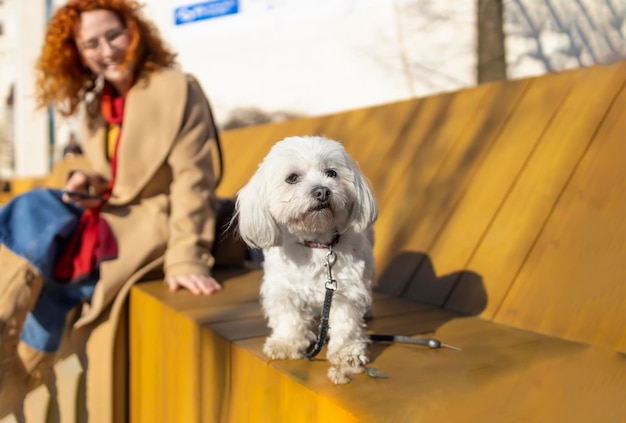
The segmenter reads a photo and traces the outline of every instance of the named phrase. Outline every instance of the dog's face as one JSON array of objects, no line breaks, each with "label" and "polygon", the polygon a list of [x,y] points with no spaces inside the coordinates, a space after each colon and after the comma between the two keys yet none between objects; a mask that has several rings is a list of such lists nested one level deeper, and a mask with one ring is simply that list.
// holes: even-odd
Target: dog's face
[{"label": "dog's face", "polygon": [[272,217],[280,226],[285,226],[290,233],[320,233],[335,230],[335,226],[344,227],[353,207],[355,207],[354,172],[340,146],[329,142],[313,142],[309,139],[297,139],[292,142],[284,142],[271,152],[264,163],[270,172],[265,176],[269,195],[267,206]]},{"label": "dog's face", "polygon": [[285,231],[301,239],[312,238],[316,234],[341,233],[350,228],[358,232],[364,230],[374,222],[377,213],[374,198],[356,163],[350,158],[340,143],[321,137],[290,137],[276,144],[265,158],[250,181],[238,194],[237,207],[239,231],[246,243],[264,248],[280,244]]}]

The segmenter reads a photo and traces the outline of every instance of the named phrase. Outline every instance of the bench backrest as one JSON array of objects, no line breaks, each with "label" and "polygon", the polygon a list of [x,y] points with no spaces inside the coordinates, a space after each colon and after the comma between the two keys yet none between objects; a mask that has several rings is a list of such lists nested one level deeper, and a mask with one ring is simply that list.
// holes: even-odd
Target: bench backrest
[{"label": "bench backrest", "polygon": [[375,246],[380,291],[573,340],[626,349],[626,259],[626,198],[626,154],[621,135],[626,132],[626,92],[622,89],[626,80],[626,62],[607,67],[597,66],[521,80],[488,84],[455,92],[328,115],[224,132],[223,145],[226,172],[219,192],[231,196],[248,180],[273,143],[292,135],[321,135],[340,140],[370,179],[380,207]]}]

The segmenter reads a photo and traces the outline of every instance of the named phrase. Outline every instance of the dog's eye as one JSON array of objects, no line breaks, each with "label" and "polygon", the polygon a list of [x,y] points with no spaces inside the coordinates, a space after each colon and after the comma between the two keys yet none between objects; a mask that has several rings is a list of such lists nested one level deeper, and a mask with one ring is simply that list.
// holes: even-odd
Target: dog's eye
[{"label": "dog's eye", "polygon": [[337,172],[335,170],[331,169],[327,169],[325,173],[326,176],[330,178],[334,178],[337,177]]},{"label": "dog's eye", "polygon": [[298,175],[294,173],[291,173],[285,180],[285,182],[289,184],[296,184],[298,181]]}]

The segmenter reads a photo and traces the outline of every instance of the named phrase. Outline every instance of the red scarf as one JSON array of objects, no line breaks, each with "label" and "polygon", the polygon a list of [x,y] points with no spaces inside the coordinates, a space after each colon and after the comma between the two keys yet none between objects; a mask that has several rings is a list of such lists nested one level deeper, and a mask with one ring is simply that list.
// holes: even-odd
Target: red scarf
[{"label": "red scarf", "polygon": [[[53,271],[53,277],[57,280],[62,282],[77,283],[89,277],[102,261],[116,258],[118,254],[118,247],[114,236],[108,224],[99,214],[104,202],[100,206],[86,209],[81,216],[76,229],[57,259]],[[121,128],[123,116],[125,97],[115,96],[113,88],[105,82],[101,99],[101,112],[106,122],[110,125],[116,125]],[[117,154],[121,133],[120,129],[115,144],[114,152],[111,162],[112,177],[104,193],[100,194],[106,199],[110,198],[117,171]]]}]

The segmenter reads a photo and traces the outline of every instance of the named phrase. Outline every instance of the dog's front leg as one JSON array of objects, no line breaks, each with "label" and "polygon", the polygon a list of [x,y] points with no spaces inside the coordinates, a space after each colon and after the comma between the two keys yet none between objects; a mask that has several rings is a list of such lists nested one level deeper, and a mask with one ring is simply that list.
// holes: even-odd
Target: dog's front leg
[{"label": "dog's front leg", "polygon": [[328,348],[326,353],[331,366],[328,372],[328,377],[336,384],[349,383],[351,375],[361,373],[365,370],[365,366],[369,361],[367,350],[369,342],[364,330],[363,310],[350,301],[336,301],[331,309]]},{"label": "dog's front leg", "polygon": [[315,335],[310,329],[313,318],[312,312],[305,303],[298,301],[293,295],[277,294],[264,297],[262,303],[268,325],[272,332],[265,342],[263,349],[264,353],[272,359],[298,359],[303,357],[305,352],[315,339]]}]

